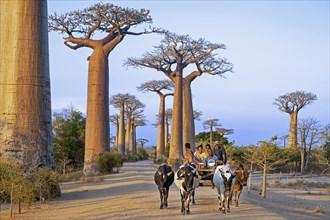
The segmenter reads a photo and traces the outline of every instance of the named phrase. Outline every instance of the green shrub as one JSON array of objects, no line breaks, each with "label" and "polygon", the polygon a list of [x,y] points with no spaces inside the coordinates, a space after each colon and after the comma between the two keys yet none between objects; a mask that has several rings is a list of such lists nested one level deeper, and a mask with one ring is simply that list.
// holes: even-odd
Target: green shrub
[{"label": "green shrub", "polygon": [[34,186],[34,191],[36,195],[36,196],[40,201],[50,199],[61,195],[60,189],[59,186],[59,177],[57,172],[53,171],[46,167],[42,168],[40,168],[32,170],[30,170],[30,177],[29,177]]},{"label": "green shrub", "polygon": [[104,174],[113,172],[113,168],[117,168],[123,165],[124,157],[119,153],[106,152],[100,156],[98,161],[100,174],[101,173]]}]

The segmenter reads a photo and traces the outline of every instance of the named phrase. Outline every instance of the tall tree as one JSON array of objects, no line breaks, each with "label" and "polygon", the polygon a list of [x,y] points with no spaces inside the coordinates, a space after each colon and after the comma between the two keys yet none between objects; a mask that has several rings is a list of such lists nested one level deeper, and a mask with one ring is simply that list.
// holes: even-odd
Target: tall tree
[{"label": "tall tree", "polygon": [[[212,51],[219,49],[224,49],[224,44],[213,44],[208,42],[203,39],[195,40],[191,39],[188,35],[178,35],[173,33],[167,32],[160,45],[155,47],[156,50],[146,53],[141,59],[129,58],[126,62],[127,65],[138,67],[145,67],[154,69],[163,73],[175,83],[175,88],[173,106],[172,129],[171,145],[169,157],[169,162],[176,169],[181,162],[183,151],[183,141],[195,144],[194,137],[194,127],[192,100],[190,85],[193,80],[204,73],[215,74],[220,75],[232,69],[232,65],[224,59],[216,58]],[[189,66],[195,65],[197,70],[191,72],[191,73],[184,77],[183,74],[184,69]]]},{"label": "tall tree", "polygon": [[165,148],[168,147],[170,140],[169,128],[172,118],[172,109],[166,109],[165,112],[165,131],[164,129],[165,135]]},{"label": "tall tree", "polygon": [[142,148],[143,148],[145,144],[149,142],[147,139],[143,138],[139,138],[138,140],[137,138],[137,142],[136,140],[137,144],[140,144]]},{"label": "tall tree", "polygon": [[210,129],[210,143],[212,146],[213,142],[213,129],[218,126],[221,126],[220,122],[219,124],[219,119],[210,119],[203,122],[204,129]]},{"label": "tall tree", "polygon": [[118,149],[118,145],[119,131],[119,120],[120,118],[118,114],[113,114],[115,115],[110,115],[110,122],[113,123],[116,127],[116,131],[115,140],[114,144],[116,149]]},{"label": "tall tree", "polygon": [[132,151],[133,149],[132,135],[133,129],[132,131],[134,119],[136,119],[140,118],[143,111],[143,108],[146,106],[138,100],[135,96],[131,96],[125,103],[124,105],[126,116],[126,126],[125,143],[125,147],[130,150]]},{"label": "tall tree", "polygon": [[50,86],[48,44],[47,23],[47,0],[42,0],[38,1],[34,0],[14,0],[10,1],[0,1],[0,91],[0,121],[4,121],[7,125],[3,136],[5,145],[0,145],[0,154],[18,160],[25,168],[32,167],[46,166],[52,168],[54,167],[54,162],[51,123],[51,103]]},{"label": "tall tree", "polygon": [[118,142],[118,151],[124,155],[125,153],[125,103],[133,97],[132,95],[128,94],[129,93],[123,94],[120,93],[110,97],[110,104],[112,105],[120,111],[119,118],[119,123]]},{"label": "tall tree", "polygon": [[[56,14],[49,16],[49,30],[59,32],[68,36],[64,38],[64,44],[71,49],[75,50],[80,48],[87,47],[93,50],[92,54],[87,59],[89,63],[88,74],[88,88],[87,107],[86,136],[84,176],[93,175],[97,170],[97,165],[96,161],[100,153],[104,152],[109,146],[109,74],[108,59],[109,55],[120,42],[128,35],[139,35],[147,33],[147,31],[139,32],[131,32],[130,29],[135,26],[145,23],[151,23],[152,20],[149,14],[149,10],[143,9],[138,10],[129,8],[123,8],[110,4],[97,3],[82,10],[73,11],[60,15]],[[95,34],[97,31],[105,34],[103,38],[99,39],[93,39],[93,36],[101,36]]]},{"label": "tall tree", "polygon": [[145,92],[153,92],[159,95],[160,99],[159,109],[158,116],[158,133],[157,137],[156,158],[158,159],[164,157],[165,157],[165,99],[167,96],[174,95],[173,93],[165,93],[164,95],[163,90],[173,91],[171,90],[174,88],[174,84],[172,81],[168,80],[153,80],[142,84],[138,87],[136,88],[140,91]]},{"label": "tall tree", "polygon": [[137,127],[141,126],[145,126],[147,121],[145,119],[141,118],[139,119],[133,118],[132,129],[132,151],[134,155],[137,153],[137,144],[136,131]]},{"label": "tall tree", "polygon": [[283,112],[288,113],[290,116],[290,127],[289,138],[289,142],[288,146],[291,147],[296,147],[297,145],[297,127],[298,113],[301,109],[310,104],[317,99],[316,95],[302,91],[295,91],[297,92],[288,93],[284,95],[278,97],[273,104],[278,106],[279,110]]}]

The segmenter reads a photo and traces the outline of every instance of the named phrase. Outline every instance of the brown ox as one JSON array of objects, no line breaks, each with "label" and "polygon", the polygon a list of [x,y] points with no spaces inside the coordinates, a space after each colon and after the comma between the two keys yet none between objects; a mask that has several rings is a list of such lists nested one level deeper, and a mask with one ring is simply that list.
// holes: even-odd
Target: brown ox
[{"label": "brown ox", "polygon": [[237,208],[239,204],[240,203],[238,203],[240,195],[243,189],[244,188],[242,187],[247,185],[247,181],[249,176],[249,173],[246,169],[245,171],[242,164],[240,164],[240,166],[233,172],[235,176],[235,177],[233,180],[234,183],[231,189],[230,198],[230,203],[232,203],[232,198],[234,191],[235,193],[235,204]]}]

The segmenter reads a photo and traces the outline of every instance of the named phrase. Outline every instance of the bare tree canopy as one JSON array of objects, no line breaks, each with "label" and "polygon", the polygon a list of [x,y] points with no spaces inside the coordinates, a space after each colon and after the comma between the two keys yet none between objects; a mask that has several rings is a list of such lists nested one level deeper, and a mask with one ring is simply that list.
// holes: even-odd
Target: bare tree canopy
[{"label": "bare tree canopy", "polygon": [[[156,92],[158,95],[163,90],[173,91],[174,87],[174,83],[172,81],[168,80],[152,80],[147,82],[146,82],[137,87],[138,90],[144,92]],[[172,94],[173,96],[173,93]]]},{"label": "bare tree canopy", "polygon": [[279,109],[280,110],[287,113],[293,113],[294,111],[298,111],[306,106],[310,104],[317,99],[316,95],[309,92],[308,93],[303,91],[295,91],[297,92],[288,93],[279,97],[275,100],[274,105],[277,105]]},{"label": "bare tree canopy", "polygon": [[179,59],[181,68],[184,68],[191,64],[195,64],[199,74],[206,73],[216,75],[221,75],[226,72],[231,71],[233,67],[226,59],[218,57],[213,51],[226,48],[224,44],[219,44],[211,43],[202,38],[194,40],[187,35],[178,35],[167,31],[164,38],[159,46],[156,46],[154,51],[145,53],[142,58],[128,58],[124,64],[138,68],[145,67],[152,68],[162,72],[168,77],[174,80],[175,72],[173,66],[176,68],[175,64],[178,64]]},{"label": "bare tree canopy", "polygon": [[203,123],[204,129],[215,128],[213,127],[221,126],[220,122],[219,124],[219,119],[208,119],[210,120],[205,120]]},{"label": "bare tree canopy", "polygon": [[194,110],[193,112],[193,116],[195,120],[200,121],[201,119],[200,118],[202,114],[202,112],[197,110]]},{"label": "bare tree canopy", "polygon": [[134,96],[127,93],[125,94],[120,93],[115,95],[114,95],[110,97],[110,105],[114,106],[115,108],[120,109],[121,105],[122,105],[127,101],[136,96]]},{"label": "bare tree canopy", "polygon": [[[76,10],[59,15],[55,13],[49,16],[49,31],[57,31],[63,34],[67,34],[69,36],[65,38],[64,44],[70,48],[75,50],[82,47],[95,48],[99,44],[105,45],[105,52],[109,52],[113,49],[115,45],[122,41],[126,35],[138,35],[158,31],[154,28],[149,31],[145,30],[141,32],[130,32],[129,29],[137,25],[144,23],[152,23],[152,19],[149,14],[149,10],[143,9],[138,10],[130,8],[123,8],[109,3],[105,4],[101,3],[97,3],[82,10]],[[96,31],[106,33],[106,36],[100,41],[94,41],[92,38]]]}]

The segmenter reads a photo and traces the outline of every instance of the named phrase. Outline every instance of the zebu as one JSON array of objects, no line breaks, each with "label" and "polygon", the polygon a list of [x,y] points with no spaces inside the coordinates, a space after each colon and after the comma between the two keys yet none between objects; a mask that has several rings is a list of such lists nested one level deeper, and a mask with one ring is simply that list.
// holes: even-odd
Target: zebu
[{"label": "zebu", "polygon": [[159,190],[161,203],[160,208],[161,209],[169,207],[167,201],[169,193],[169,189],[172,184],[174,180],[174,172],[173,172],[171,167],[165,164],[161,164],[163,165],[160,165],[154,176],[154,180],[157,185]]},{"label": "zebu", "polygon": [[230,195],[230,203],[232,203],[232,197],[235,192],[235,206],[238,207],[239,205],[239,198],[244,186],[248,185],[247,184],[247,182],[249,175],[249,173],[246,169],[245,171],[242,164],[240,164],[239,168],[237,168],[234,172],[235,178],[233,179],[234,185],[233,183],[232,189]]},{"label": "zebu", "polygon": [[198,172],[195,168],[188,164],[184,164],[186,165],[181,166],[175,174],[175,179],[174,181],[176,185],[180,190],[181,202],[181,212],[183,215],[188,214],[190,214],[190,210],[189,206],[193,195],[194,195],[195,190],[198,186],[199,185]]},{"label": "zebu", "polygon": [[[230,171],[230,170],[229,166],[218,165],[216,169],[213,178],[213,182],[217,190],[218,194],[219,206],[219,211],[220,209],[223,213],[230,212],[230,209],[229,198],[231,190],[231,186],[233,178],[234,177]],[[227,207],[226,208],[225,201],[227,205]]]}]

